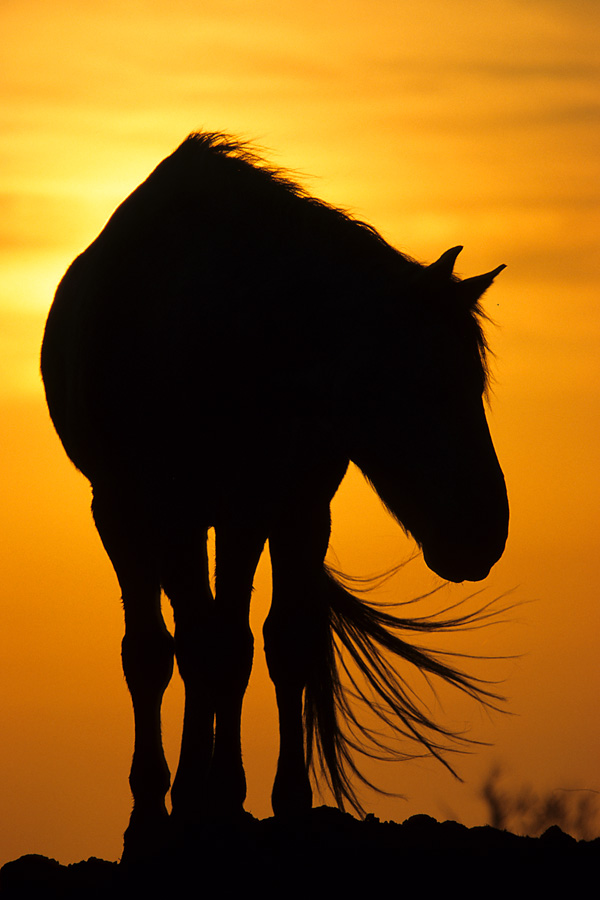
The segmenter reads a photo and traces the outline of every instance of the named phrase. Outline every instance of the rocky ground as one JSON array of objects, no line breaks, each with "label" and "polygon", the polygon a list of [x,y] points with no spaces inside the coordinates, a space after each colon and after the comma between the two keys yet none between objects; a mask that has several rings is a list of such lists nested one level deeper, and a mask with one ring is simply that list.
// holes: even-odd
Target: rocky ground
[{"label": "rocky ground", "polygon": [[403,823],[382,822],[370,815],[362,822],[333,808],[315,808],[308,819],[292,822],[248,818],[236,825],[220,823],[201,828],[176,847],[136,863],[125,864],[94,859],[67,866],[33,854],[8,863],[0,870],[0,897],[5,898],[109,898],[192,898],[199,897],[316,898],[341,895],[378,897],[392,890],[395,896],[439,897],[441,890],[457,897],[509,895],[513,898],[549,895],[581,896],[597,889],[597,874],[600,863],[600,840],[577,841],[554,826],[538,838],[521,837],[486,826],[469,829],[454,822],[439,823],[428,816],[414,816]]}]

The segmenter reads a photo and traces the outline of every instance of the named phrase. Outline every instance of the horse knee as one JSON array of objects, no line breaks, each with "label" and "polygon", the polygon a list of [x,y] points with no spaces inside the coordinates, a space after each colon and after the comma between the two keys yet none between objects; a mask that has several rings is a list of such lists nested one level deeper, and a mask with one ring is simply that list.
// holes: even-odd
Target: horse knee
[{"label": "horse knee", "polygon": [[133,634],[127,631],[122,641],[122,665],[127,684],[134,701],[142,694],[162,696],[171,679],[174,661],[174,643],[173,638],[165,628],[150,635]]}]

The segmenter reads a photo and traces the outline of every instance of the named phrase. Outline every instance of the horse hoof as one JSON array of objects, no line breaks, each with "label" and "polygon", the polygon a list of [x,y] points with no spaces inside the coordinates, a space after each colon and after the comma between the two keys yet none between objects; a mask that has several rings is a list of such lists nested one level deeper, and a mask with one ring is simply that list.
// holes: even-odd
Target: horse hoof
[{"label": "horse hoof", "polygon": [[295,819],[303,817],[309,814],[312,808],[312,792],[308,778],[298,778],[284,780],[276,778],[273,789],[271,801],[274,815],[279,818]]},{"label": "horse hoof", "polygon": [[173,839],[173,831],[169,816],[167,812],[151,815],[138,815],[134,809],[123,839],[123,850],[121,862],[125,864],[134,863],[150,859],[164,853],[171,846]]}]

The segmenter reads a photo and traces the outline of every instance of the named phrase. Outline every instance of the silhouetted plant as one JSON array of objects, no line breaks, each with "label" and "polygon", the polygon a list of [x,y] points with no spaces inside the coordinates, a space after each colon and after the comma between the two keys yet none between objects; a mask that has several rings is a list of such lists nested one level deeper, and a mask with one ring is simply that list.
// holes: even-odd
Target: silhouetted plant
[{"label": "silhouetted plant", "polygon": [[539,836],[554,824],[577,839],[591,840],[600,835],[600,802],[597,791],[589,790],[556,789],[540,796],[528,784],[513,790],[502,785],[503,773],[501,766],[495,765],[491,769],[481,788],[481,796],[488,806],[489,824],[496,828],[531,836]]}]

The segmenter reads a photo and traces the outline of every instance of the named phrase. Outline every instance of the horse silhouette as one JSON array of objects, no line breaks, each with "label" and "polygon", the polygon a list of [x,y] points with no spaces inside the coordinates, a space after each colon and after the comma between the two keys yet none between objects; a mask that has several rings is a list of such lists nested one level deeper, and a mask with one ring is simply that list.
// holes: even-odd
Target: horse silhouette
[{"label": "horse silhouette", "polygon": [[[67,454],[92,484],[94,521],[120,583],[126,621],[121,658],[134,709],[135,739],[130,781],[134,802],[124,848],[144,847],[171,827],[164,801],[171,779],[162,748],[160,710],[176,657],[185,688],[184,726],[170,819],[186,827],[205,816],[241,814],[246,792],[240,737],[241,709],[254,655],[249,610],[255,568],[268,540],[272,567],[272,604],[264,626],[265,653],[278,704],[280,749],[271,802],[276,815],[298,815],[312,807],[311,772],[328,782],[338,806],[358,809],[356,751],[376,755],[386,749],[379,730],[357,716],[355,698],[364,699],[375,718],[442,760],[451,733],[433,720],[409,691],[397,666],[407,663],[491,704],[495,696],[475,679],[399,636],[405,631],[447,630],[473,620],[471,616],[402,618],[355,594],[324,562],[330,535],[330,502],[353,460],[403,529],[415,538],[430,569],[451,582],[483,579],[503,552],[509,524],[505,482],[489,435],[484,406],[489,374],[479,299],[503,267],[462,281],[452,273],[459,246],[426,267],[390,247],[375,229],[314,198],[283,173],[265,164],[247,145],[222,134],[191,134],[118,208],[96,240],[72,264],[59,285],[48,319],[42,349],[42,371],[50,414]],[[213,526],[216,534],[215,593],[210,586],[206,532]],[[176,629],[171,637],[161,615],[161,588],[172,604]]]}]

